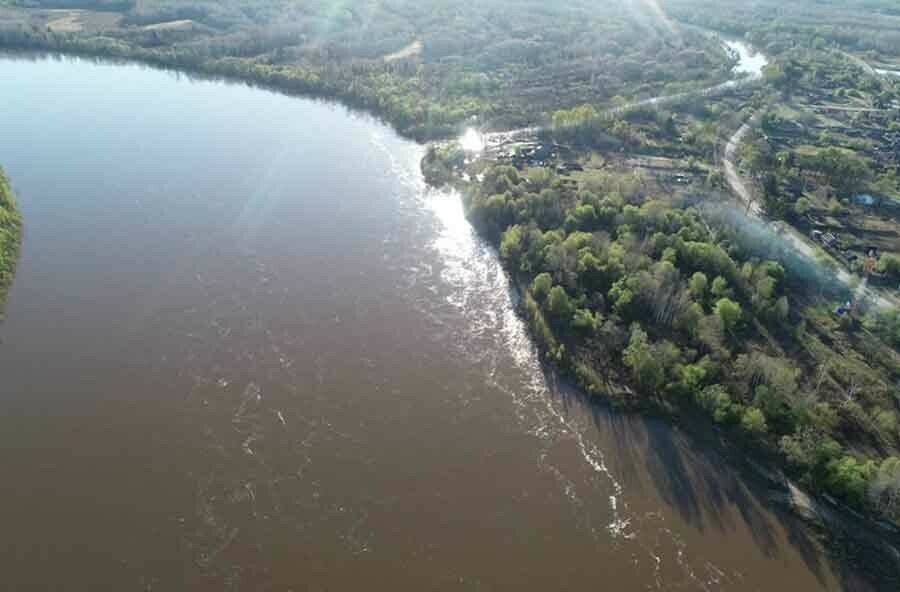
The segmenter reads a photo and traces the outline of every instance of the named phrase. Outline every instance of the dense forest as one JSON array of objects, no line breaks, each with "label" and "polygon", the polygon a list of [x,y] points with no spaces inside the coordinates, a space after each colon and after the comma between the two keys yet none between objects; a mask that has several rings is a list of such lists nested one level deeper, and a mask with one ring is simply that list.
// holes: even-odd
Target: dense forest
[{"label": "dense forest", "polygon": [[[127,4],[111,0],[8,0],[0,5],[0,46],[57,50],[130,58],[218,75],[234,76],[296,92],[334,97],[380,114],[408,134],[421,138],[451,135],[470,117],[499,129],[539,123],[554,109],[573,107],[586,101],[604,105],[617,96],[652,96],[727,79],[732,58],[708,36],[698,33],[674,33],[665,21],[636,17],[628,4],[587,2],[550,3],[534,0],[473,1],[411,0],[336,2],[320,0],[199,1],[146,0]],[[90,8],[66,18],[40,8]]]},{"label": "dense forest", "polygon": [[2,314],[3,303],[6,292],[12,279],[18,253],[21,230],[21,220],[9,182],[2,169],[0,169],[0,314]]},{"label": "dense forest", "polygon": [[885,56],[900,56],[900,5],[894,0],[759,0],[752,2],[721,2],[717,0],[661,0],[662,6],[675,18],[681,21],[720,31],[747,37],[757,46],[773,54],[799,47],[820,49],[832,45],[849,50],[871,52]]}]

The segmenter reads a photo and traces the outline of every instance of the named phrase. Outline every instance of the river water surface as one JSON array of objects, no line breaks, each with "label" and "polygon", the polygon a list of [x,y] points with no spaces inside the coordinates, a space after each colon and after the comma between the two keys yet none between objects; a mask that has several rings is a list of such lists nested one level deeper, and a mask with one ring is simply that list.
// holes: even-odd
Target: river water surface
[{"label": "river water surface", "polygon": [[511,305],[508,286],[493,252],[474,236],[456,195],[426,190],[417,167],[424,150],[371,119],[332,105],[222,82],[196,81],[135,65],[98,64],[76,59],[28,59],[0,58],[0,155],[19,197],[26,224],[21,261],[0,332],[0,457],[4,498],[0,511],[4,589],[27,590],[809,590],[839,587],[841,579],[796,523],[773,511],[768,495],[728,468],[718,446],[692,438],[662,421],[616,414],[549,383]]}]

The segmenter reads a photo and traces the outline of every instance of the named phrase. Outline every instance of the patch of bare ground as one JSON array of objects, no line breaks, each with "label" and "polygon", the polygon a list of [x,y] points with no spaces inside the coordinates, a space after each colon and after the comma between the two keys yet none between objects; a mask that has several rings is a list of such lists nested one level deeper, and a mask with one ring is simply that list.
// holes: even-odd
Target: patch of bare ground
[{"label": "patch of bare ground", "polygon": [[117,27],[123,17],[120,13],[74,9],[53,9],[36,12],[25,16],[32,22],[36,19],[44,24],[53,31],[57,32],[78,33],[82,32],[93,33],[108,29]]},{"label": "patch of bare ground", "polygon": [[388,54],[383,57],[385,62],[390,62],[418,55],[423,49],[423,44],[421,40],[417,39],[405,47],[393,53]]},{"label": "patch of bare ground", "polygon": [[83,26],[81,20],[81,11],[77,10],[53,10],[50,19],[47,23],[48,28],[55,32],[79,32],[83,30]]},{"label": "patch of bare ground", "polygon": [[183,20],[178,20],[156,23],[143,27],[143,30],[148,31],[180,31],[189,30],[194,27],[194,21],[189,19],[181,19]]}]

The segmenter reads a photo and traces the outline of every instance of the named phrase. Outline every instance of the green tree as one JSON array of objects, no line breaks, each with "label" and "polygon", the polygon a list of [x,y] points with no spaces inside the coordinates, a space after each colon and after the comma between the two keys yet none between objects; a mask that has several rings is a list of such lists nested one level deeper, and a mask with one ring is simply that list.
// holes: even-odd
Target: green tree
[{"label": "green tree", "polygon": [[900,279],[900,254],[886,253],[880,257],[876,267],[878,272],[889,276],[895,279]]},{"label": "green tree", "polygon": [[720,275],[713,280],[711,291],[712,295],[718,298],[727,298],[731,297],[732,293],[728,285],[727,280]]},{"label": "green tree", "polygon": [[523,231],[521,226],[517,225],[512,225],[502,235],[500,250],[500,255],[503,260],[511,264],[517,264],[521,256],[523,247]]},{"label": "green tree", "polygon": [[868,489],[868,495],[873,505],[895,520],[900,519],[900,457],[893,456],[883,460],[877,472],[870,482]]},{"label": "green tree", "polygon": [[885,342],[895,347],[900,348],[900,307],[891,309],[875,311],[866,316],[864,320],[864,326],[868,329],[879,335]]},{"label": "green tree", "polygon": [[686,395],[692,395],[700,392],[707,377],[707,369],[701,364],[683,364],[676,367],[677,383],[675,386],[675,390],[680,393]]},{"label": "green tree", "polygon": [[825,435],[820,430],[809,428],[805,428],[792,435],[782,437],[779,444],[781,450],[789,464],[817,480],[821,477],[826,470],[826,465],[841,455],[841,445],[832,438]]},{"label": "green tree", "polygon": [[696,394],[696,400],[706,411],[712,415],[716,423],[730,423],[736,421],[740,416],[740,411],[738,406],[732,402],[732,399],[725,387],[719,384],[712,384]]},{"label": "green tree", "polygon": [[701,300],[705,297],[708,286],[708,280],[706,275],[701,272],[695,272],[691,277],[689,284],[690,289],[692,294],[696,299]]},{"label": "green tree", "polygon": [[897,435],[898,421],[896,413],[888,410],[880,410],[875,416],[876,423],[881,431],[887,436],[892,437]]},{"label": "green tree", "polygon": [[569,215],[571,220],[570,224],[574,227],[570,230],[592,231],[595,227],[598,221],[598,217],[595,207],[590,204],[582,204],[575,207]]},{"label": "green tree", "polygon": [[657,392],[664,380],[664,373],[663,368],[650,343],[646,332],[641,329],[639,325],[635,323],[632,328],[628,346],[623,353],[623,363],[631,370],[635,381],[641,388],[651,392]]},{"label": "green tree", "polygon": [[861,505],[868,490],[869,483],[876,474],[877,468],[873,461],[860,461],[851,456],[845,456],[829,463],[826,484],[832,492],[857,505]]},{"label": "green tree", "polygon": [[805,197],[800,197],[794,204],[793,208],[794,212],[797,216],[802,217],[808,213],[811,208],[811,204],[809,200]]},{"label": "green tree", "polygon": [[532,282],[531,291],[536,301],[542,302],[546,299],[552,287],[552,278],[549,273],[544,272],[537,275]]},{"label": "green tree", "polygon": [[716,302],[715,309],[715,313],[721,320],[725,330],[731,332],[736,328],[742,317],[742,310],[739,304],[727,298],[722,298]]},{"label": "green tree", "polygon": [[775,302],[772,308],[772,313],[777,320],[782,321],[787,320],[790,310],[789,302],[786,296],[780,296]]},{"label": "green tree", "polygon": [[563,287],[558,285],[552,287],[549,292],[547,299],[547,308],[549,313],[554,317],[560,320],[567,320],[572,314],[572,308],[569,297]]},{"label": "green tree", "polygon": [[765,434],[768,429],[764,413],[760,409],[753,407],[747,407],[741,418],[741,428],[750,434],[755,435],[760,435]]},{"label": "green tree", "polygon": [[782,392],[777,389],[765,384],[757,385],[754,391],[754,405],[758,408],[763,411],[766,417],[775,420],[783,417],[787,414],[787,410],[786,400]]},{"label": "green tree", "polygon": [[595,334],[603,322],[602,316],[595,314],[589,310],[581,308],[575,310],[572,320],[572,327],[586,334]]}]

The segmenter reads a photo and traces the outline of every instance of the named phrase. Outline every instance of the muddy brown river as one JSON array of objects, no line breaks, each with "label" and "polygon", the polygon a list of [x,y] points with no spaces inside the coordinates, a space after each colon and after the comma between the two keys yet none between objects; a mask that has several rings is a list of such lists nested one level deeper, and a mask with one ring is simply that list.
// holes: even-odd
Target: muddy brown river
[{"label": "muddy brown river", "polygon": [[100,64],[80,59],[0,58],[0,160],[13,182],[26,221],[22,257],[0,332],[1,590],[323,591],[328,590],[822,590],[852,584],[753,480],[731,468],[723,448],[657,420],[611,412],[548,380],[512,305],[509,287],[494,253],[476,237],[464,217],[458,195],[427,190],[417,167],[424,150],[373,119],[331,104],[289,97],[241,85],[197,80],[135,65]]}]

